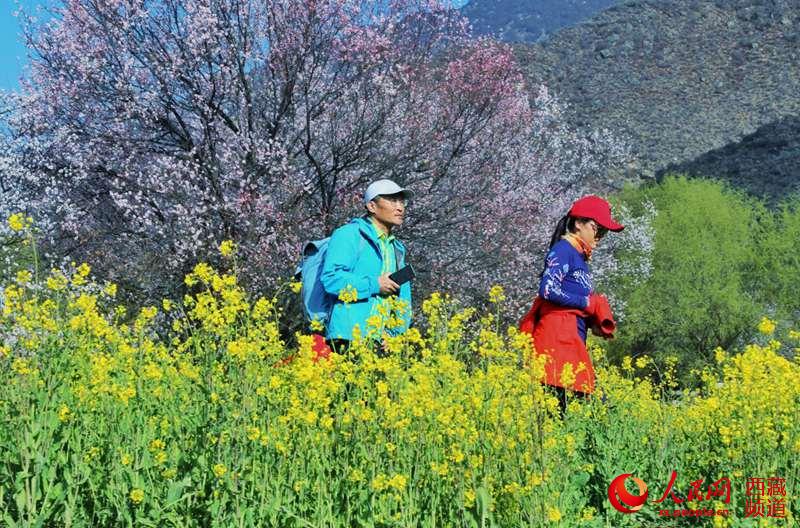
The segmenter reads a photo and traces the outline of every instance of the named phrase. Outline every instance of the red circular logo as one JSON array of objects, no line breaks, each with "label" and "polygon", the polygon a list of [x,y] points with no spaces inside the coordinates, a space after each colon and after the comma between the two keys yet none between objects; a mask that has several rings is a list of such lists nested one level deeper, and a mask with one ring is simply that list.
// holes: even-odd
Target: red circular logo
[{"label": "red circular logo", "polygon": [[[634,477],[630,474],[621,474],[614,479],[609,486],[608,491],[608,498],[614,508],[623,513],[633,513],[641,509],[647,498],[648,494],[647,486],[641,479]],[[627,491],[625,486],[625,482],[628,477],[639,487],[639,495],[634,495]]]}]

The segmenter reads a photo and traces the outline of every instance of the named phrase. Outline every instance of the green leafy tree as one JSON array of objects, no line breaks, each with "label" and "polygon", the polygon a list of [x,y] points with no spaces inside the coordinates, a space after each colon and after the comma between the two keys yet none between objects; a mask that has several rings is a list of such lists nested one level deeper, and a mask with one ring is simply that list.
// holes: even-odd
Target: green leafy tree
[{"label": "green leafy tree", "polygon": [[790,326],[796,326],[800,319],[800,296],[796,293],[800,282],[800,253],[797,248],[800,237],[800,196],[795,195],[787,199],[775,214],[764,219],[758,247],[761,256],[758,276],[753,278],[759,283],[758,292],[771,315]]},{"label": "green leafy tree", "polygon": [[625,300],[626,307],[618,339],[611,343],[612,357],[649,355],[655,360],[655,367],[677,360],[678,376],[686,383],[694,377],[691,371],[712,362],[716,346],[728,348],[753,332],[763,309],[756,300],[752,287],[758,268],[757,236],[762,230],[763,206],[717,182],[670,176],[657,186],[623,191],[621,199],[635,213],[648,202],[657,208],[653,224],[654,239],[651,256],[652,266],[650,275],[643,280],[638,277],[617,277],[613,287],[614,295]]}]

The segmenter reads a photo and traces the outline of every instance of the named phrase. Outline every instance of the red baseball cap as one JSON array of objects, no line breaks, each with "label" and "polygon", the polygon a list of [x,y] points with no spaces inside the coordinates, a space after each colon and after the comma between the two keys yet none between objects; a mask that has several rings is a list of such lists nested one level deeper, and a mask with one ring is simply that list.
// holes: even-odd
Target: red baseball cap
[{"label": "red baseball cap", "polygon": [[595,195],[587,195],[574,202],[569,211],[569,216],[581,218],[586,218],[591,219],[601,226],[606,228],[611,231],[618,232],[623,230],[624,226],[613,220],[611,216],[611,209],[609,203],[605,200]]}]

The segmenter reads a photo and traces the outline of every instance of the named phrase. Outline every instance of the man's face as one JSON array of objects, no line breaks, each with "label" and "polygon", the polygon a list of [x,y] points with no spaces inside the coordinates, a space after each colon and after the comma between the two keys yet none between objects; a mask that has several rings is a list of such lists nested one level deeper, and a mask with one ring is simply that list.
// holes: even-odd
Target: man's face
[{"label": "man's face", "polygon": [[371,201],[366,207],[377,221],[387,226],[399,226],[403,223],[406,203],[405,195],[401,194],[381,196]]}]

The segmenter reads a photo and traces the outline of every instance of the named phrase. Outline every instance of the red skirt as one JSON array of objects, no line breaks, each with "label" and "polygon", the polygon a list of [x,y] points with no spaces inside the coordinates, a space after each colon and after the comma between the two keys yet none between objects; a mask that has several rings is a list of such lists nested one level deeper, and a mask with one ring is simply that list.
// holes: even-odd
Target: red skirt
[{"label": "red skirt", "polygon": [[[545,371],[543,382],[548,385],[574,390],[589,394],[594,391],[595,375],[592,363],[585,344],[578,332],[577,317],[584,317],[588,315],[584,310],[561,306],[537,297],[532,307],[520,323],[520,330],[531,335],[534,347],[534,353],[546,356]],[[562,381],[562,374],[566,364],[571,364],[573,380],[567,379]]]}]

